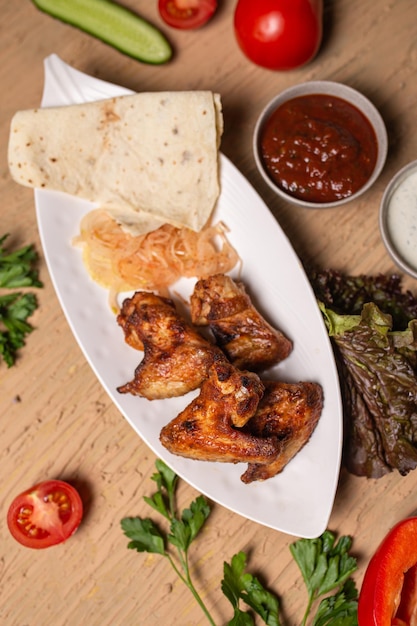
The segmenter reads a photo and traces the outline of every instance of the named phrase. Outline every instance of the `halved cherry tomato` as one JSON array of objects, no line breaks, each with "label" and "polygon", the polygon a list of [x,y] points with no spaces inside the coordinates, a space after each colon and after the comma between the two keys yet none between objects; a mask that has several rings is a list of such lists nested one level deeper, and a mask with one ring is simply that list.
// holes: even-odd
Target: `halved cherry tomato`
[{"label": "halved cherry tomato", "polygon": [[386,536],[371,559],[366,570],[359,596],[358,609],[358,620],[359,626],[409,626],[416,623],[417,609],[417,517],[410,517],[400,522],[393,527]]},{"label": "halved cherry tomato", "polygon": [[300,67],[312,60],[319,48],[322,38],[322,24],[323,0],[238,0],[234,16],[234,28],[237,41],[241,49],[250,60],[260,66],[274,70],[288,70]]},{"label": "halved cherry tomato", "polygon": [[82,501],[76,489],[66,482],[58,480],[48,480],[38,484],[20,494],[14,499],[9,508],[7,518],[8,527],[13,537],[24,546],[37,549],[44,548],[64,542],[76,531],[81,521],[83,513]]},{"label": "halved cherry tomato", "polygon": [[217,8],[217,0],[158,0],[158,6],[159,12],[165,23],[172,27],[180,29],[195,29],[204,25],[213,15]]}]

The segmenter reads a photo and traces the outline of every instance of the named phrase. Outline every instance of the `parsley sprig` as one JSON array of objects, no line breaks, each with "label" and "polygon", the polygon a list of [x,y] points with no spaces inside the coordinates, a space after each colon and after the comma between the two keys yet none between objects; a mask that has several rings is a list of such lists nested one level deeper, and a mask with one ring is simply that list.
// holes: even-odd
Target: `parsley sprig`
[{"label": "parsley sprig", "polygon": [[317,615],[313,622],[313,626],[323,626],[327,624],[355,624],[357,609],[357,591],[353,581],[350,577],[357,568],[357,563],[355,558],[349,555],[353,539],[347,536],[342,536],[337,543],[335,537],[330,531],[325,531],[321,536],[315,539],[301,539],[290,545],[290,551],[302,574],[308,593],[308,602],[305,614],[301,624],[305,626],[314,602],[332,591],[337,590],[333,597],[325,597],[320,603]]},{"label": "parsley sprig", "polygon": [[246,553],[240,552],[232,557],[231,564],[224,562],[224,577],[221,583],[221,588],[224,594],[232,604],[234,611],[234,616],[232,620],[228,622],[229,626],[252,626],[254,623],[252,616],[240,608],[240,599],[248,605],[259,615],[268,626],[280,626],[279,615],[279,602],[277,597],[264,588],[257,578],[245,571],[246,565]]},{"label": "parsley sprig", "polygon": [[[122,530],[129,539],[128,548],[143,552],[159,554],[167,559],[179,577],[187,586],[200,606],[211,626],[215,623],[192,580],[189,562],[189,548],[200,532],[210,513],[210,507],[203,496],[199,496],[180,515],[176,503],[177,475],[160,460],[156,460],[157,473],[151,475],[157,486],[157,491],[150,497],[144,496],[145,502],[168,521],[169,530],[165,533],[151,518],[127,517],[121,520]],[[356,559],[349,554],[352,544],[351,537],[343,536],[337,542],[334,534],[327,530],[317,539],[299,539],[290,545],[290,551],[300,570],[306,586],[308,597],[307,607],[301,625],[305,626],[315,604],[319,602],[317,611],[311,622],[311,626],[357,626],[357,589],[351,576],[357,568]],[[247,571],[247,555],[241,551],[233,556],[230,563],[224,562],[221,590],[232,606],[234,614],[227,626],[255,626],[253,613],[259,616],[267,626],[282,626],[279,616],[279,599],[275,594],[265,588],[258,579]],[[253,611],[240,607],[242,602]]]},{"label": "parsley sprig", "polygon": [[[15,363],[17,351],[25,344],[26,335],[32,332],[33,328],[27,321],[37,307],[37,301],[34,294],[13,291],[9,293],[0,294],[0,356],[10,368]],[[41,287],[42,283],[38,280],[38,271],[33,267],[38,257],[33,245],[28,245],[11,252],[5,249],[4,243],[8,236],[7,234],[0,238],[0,288],[11,290],[24,287]]]},{"label": "parsley sprig", "polygon": [[33,245],[28,245],[11,252],[7,251],[3,245],[9,235],[7,234],[0,238],[0,287],[12,289],[31,286],[36,287],[41,287],[42,285],[38,278],[38,271],[33,267],[38,258],[37,253]]},{"label": "parsley sprig", "polygon": [[[141,552],[157,553],[167,558],[177,575],[188,587],[212,626],[215,624],[206,607],[192,580],[189,564],[189,547],[203,526],[210,513],[210,509],[203,496],[199,496],[191,503],[190,507],[184,510],[180,516],[177,510],[175,496],[178,479],[177,475],[160,460],[156,460],[156,467],[158,472],[152,475],[152,479],[157,483],[158,491],[151,497],[144,497],[145,501],[169,522],[170,532],[164,534],[150,518],[124,518],[121,522],[122,529],[127,537],[131,540],[128,545],[128,549],[134,549]],[[173,557],[168,548],[169,544],[176,549],[177,561]]]}]

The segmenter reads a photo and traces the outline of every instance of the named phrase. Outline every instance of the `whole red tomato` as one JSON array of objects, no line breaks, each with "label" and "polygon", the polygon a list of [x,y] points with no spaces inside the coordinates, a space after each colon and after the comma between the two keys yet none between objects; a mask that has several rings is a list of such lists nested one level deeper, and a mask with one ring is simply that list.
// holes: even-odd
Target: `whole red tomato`
[{"label": "whole red tomato", "polygon": [[83,513],[83,507],[81,499],[76,489],[66,482],[58,480],[48,480],[34,486],[15,497],[8,510],[7,521],[9,529],[13,537],[24,546],[37,549],[44,548],[61,543],[71,536],[77,529],[81,521]]},{"label": "whole red tomato", "polygon": [[238,0],[234,16],[234,24],[236,39],[241,49],[250,60],[260,66],[274,70],[288,70],[300,67],[312,60],[320,47],[322,36],[322,22],[323,0]]}]

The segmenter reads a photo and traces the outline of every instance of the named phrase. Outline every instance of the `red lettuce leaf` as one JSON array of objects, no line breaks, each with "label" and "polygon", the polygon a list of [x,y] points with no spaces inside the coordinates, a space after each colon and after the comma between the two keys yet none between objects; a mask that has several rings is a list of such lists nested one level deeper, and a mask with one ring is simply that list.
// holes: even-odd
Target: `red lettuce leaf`
[{"label": "red lettuce leaf", "polygon": [[335,270],[313,274],[312,282],[332,343],[338,368],[344,407],[344,465],[353,474],[375,478],[397,469],[403,476],[417,467],[417,299],[408,291],[402,291],[399,276],[376,276],[347,277]]}]

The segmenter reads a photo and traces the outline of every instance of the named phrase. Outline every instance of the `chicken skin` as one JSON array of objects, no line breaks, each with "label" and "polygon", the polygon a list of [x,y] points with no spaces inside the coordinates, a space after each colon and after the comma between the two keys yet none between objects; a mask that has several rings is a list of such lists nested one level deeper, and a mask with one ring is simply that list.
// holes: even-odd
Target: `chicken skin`
[{"label": "chicken skin", "polygon": [[279,473],[309,440],[319,420],[323,406],[323,393],[322,388],[319,384],[310,382],[290,383],[270,381],[264,382],[265,392],[260,402],[255,416],[249,420],[244,429],[248,433],[257,437],[275,440],[280,443],[280,449],[275,459],[266,463],[254,463],[250,462],[246,471],[240,479],[245,483],[268,479]]},{"label": "chicken skin", "polygon": [[216,340],[216,345],[207,340],[180,315],[171,299],[153,293],[139,291],[123,302],[116,320],[124,333],[126,344],[144,353],[142,360],[136,368],[133,380],[119,387],[117,391],[145,397],[150,400],[179,396],[200,388],[199,393],[178,416],[161,429],[160,443],[173,454],[196,460],[232,463],[248,463],[241,477],[243,484],[266,480],[280,473],[309,440],[319,420],[323,406],[323,391],[319,384],[310,382],[288,383],[276,381],[262,381],[257,373],[287,357],[292,349],[292,344],[280,331],[271,327],[255,309],[243,286],[222,274],[198,281],[191,299],[191,317],[195,324],[210,327]]},{"label": "chicken skin", "polygon": [[216,342],[233,364],[240,369],[259,372],[276,364],[288,357],[292,350],[292,342],[279,330],[272,327],[261,315],[253,305],[250,298],[241,282],[237,282],[225,274],[216,274],[206,279],[202,279],[197,282],[191,298],[191,320],[197,326],[209,326],[214,336]]},{"label": "chicken skin", "polygon": [[160,439],[162,445],[174,454],[201,461],[267,463],[276,458],[280,445],[278,438],[258,437],[236,426],[242,426],[254,415],[263,392],[264,387],[257,375],[253,373],[239,371],[226,361],[215,361],[209,371],[208,378],[202,383],[199,395],[175,418],[161,430]]},{"label": "chicken skin", "polygon": [[225,356],[219,348],[213,345],[188,324],[178,313],[172,300],[147,292],[136,292],[131,298],[125,299],[117,318],[118,323],[124,331],[126,342],[132,347],[144,351],[143,359],[136,368],[133,380],[119,387],[117,391],[145,397],[150,400],[180,396],[199,387],[206,377],[214,358],[225,360]]}]

